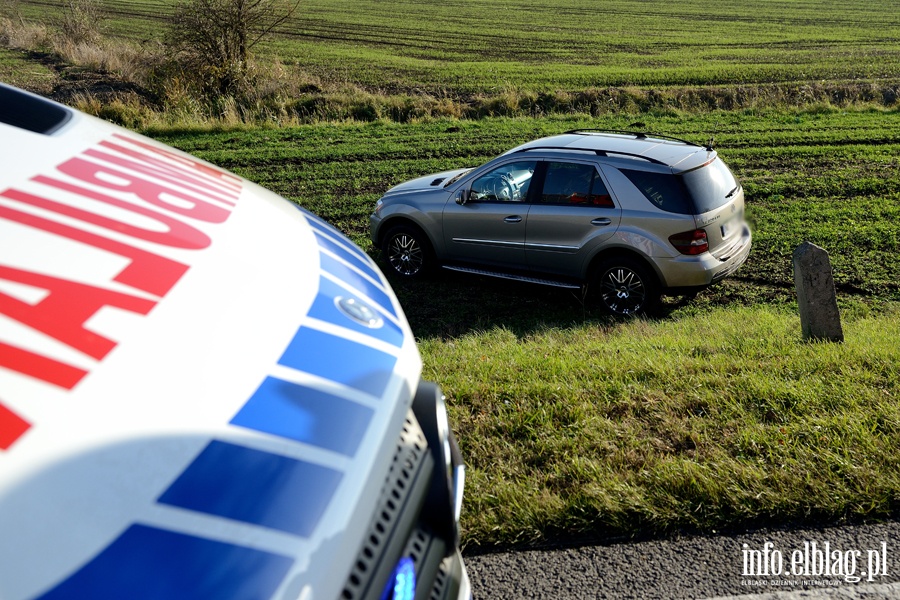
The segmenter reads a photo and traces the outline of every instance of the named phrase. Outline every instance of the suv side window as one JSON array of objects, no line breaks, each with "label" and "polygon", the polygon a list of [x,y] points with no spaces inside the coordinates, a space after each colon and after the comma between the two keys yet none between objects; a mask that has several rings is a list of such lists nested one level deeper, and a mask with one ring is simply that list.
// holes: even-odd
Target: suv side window
[{"label": "suv side window", "polygon": [[471,188],[468,201],[495,202],[525,202],[536,165],[536,161],[520,161],[505,164],[492,170],[474,181]]},{"label": "suv side window", "polygon": [[608,207],[614,207],[612,199],[605,186],[596,168],[592,165],[575,163],[549,162],[543,186],[542,192],[538,198],[539,203],[550,204]]},{"label": "suv side window", "polygon": [[623,169],[619,169],[650,202],[663,211],[680,214],[693,214],[693,208],[682,182],[679,178],[671,174]]}]

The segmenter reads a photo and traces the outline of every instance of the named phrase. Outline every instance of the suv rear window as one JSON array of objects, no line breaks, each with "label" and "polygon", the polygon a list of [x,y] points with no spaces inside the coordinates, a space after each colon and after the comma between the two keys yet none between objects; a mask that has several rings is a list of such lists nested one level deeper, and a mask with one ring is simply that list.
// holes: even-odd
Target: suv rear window
[{"label": "suv rear window", "polygon": [[678,175],[622,169],[621,171],[655,206],[665,211],[680,214],[702,214],[725,205],[739,185],[725,163],[718,158],[702,167]]},{"label": "suv rear window", "polygon": [[738,189],[739,185],[731,172],[722,160],[716,158],[713,162],[703,167],[685,173],[680,176],[683,180],[692,197],[697,214],[702,214],[723,206],[729,201],[733,193]]}]

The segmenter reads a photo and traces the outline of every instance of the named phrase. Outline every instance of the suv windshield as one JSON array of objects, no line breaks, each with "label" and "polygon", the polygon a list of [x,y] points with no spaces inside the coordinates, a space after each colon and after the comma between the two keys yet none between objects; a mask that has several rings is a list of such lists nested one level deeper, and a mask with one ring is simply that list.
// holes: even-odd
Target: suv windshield
[{"label": "suv windshield", "polygon": [[621,171],[655,206],[665,211],[680,214],[702,214],[725,205],[739,187],[729,168],[717,157],[714,161],[700,168],[679,175],[623,169]]}]

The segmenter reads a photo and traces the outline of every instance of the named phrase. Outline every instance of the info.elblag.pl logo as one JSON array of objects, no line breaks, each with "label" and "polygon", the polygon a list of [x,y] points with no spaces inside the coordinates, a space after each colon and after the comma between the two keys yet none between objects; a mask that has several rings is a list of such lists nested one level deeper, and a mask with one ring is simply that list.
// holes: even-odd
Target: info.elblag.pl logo
[{"label": "info.elblag.pl logo", "polygon": [[854,549],[844,550],[832,547],[829,541],[818,543],[814,541],[804,542],[803,547],[783,551],[775,547],[774,542],[766,541],[760,549],[751,548],[747,543],[743,543],[743,576],[774,578],[793,577],[797,580],[744,581],[744,585],[780,585],[839,585],[841,581],[855,583],[865,578],[869,583],[888,574],[888,551],[887,542],[881,542],[880,547],[866,550]]}]

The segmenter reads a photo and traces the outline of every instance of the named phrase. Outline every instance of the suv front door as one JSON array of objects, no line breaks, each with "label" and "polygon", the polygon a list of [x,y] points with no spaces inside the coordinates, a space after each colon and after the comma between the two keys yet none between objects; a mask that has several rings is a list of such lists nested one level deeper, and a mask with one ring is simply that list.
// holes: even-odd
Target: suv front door
[{"label": "suv front door", "polygon": [[525,267],[525,234],[529,208],[528,197],[537,162],[533,160],[514,160],[501,164],[476,177],[461,190],[465,202],[454,201],[460,197],[449,199],[443,211],[443,233],[448,260],[521,268]]},{"label": "suv front door", "polygon": [[612,236],[620,222],[621,210],[615,203],[596,166],[589,162],[563,161],[547,161],[542,189],[534,194],[525,232],[525,253],[529,269],[580,278],[583,263],[602,242]]}]

